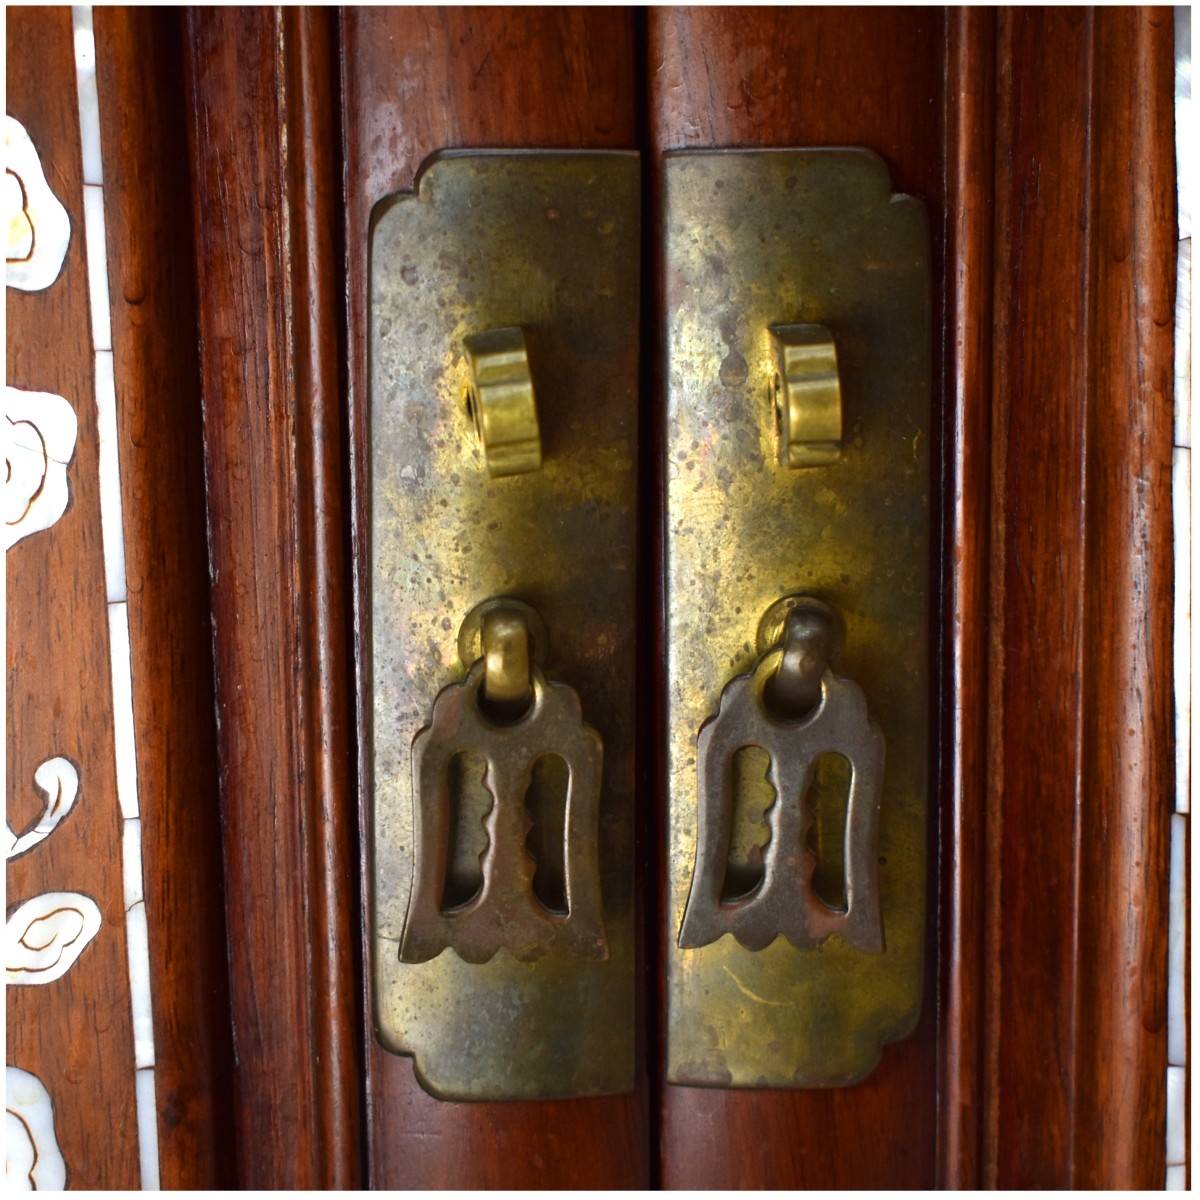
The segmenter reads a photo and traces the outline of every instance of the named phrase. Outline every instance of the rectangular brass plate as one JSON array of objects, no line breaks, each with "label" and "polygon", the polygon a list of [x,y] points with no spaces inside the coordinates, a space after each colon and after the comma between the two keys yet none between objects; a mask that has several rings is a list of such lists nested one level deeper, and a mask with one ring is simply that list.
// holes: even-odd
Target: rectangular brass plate
[{"label": "rectangular brass plate", "polygon": [[[923,974],[927,761],[927,634],[930,366],[928,231],[920,202],[892,194],[884,164],[865,150],[674,153],[665,162],[665,282],[668,410],[666,430],[669,858],[668,929],[668,1079],[682,1084],[761,1087],[847,1085],[870,1073],[884,1045],[909,1034],[919,1016]],[[754,953],[727,934],[700,949],[679,949],[678,939],[697,850],[697,732],[714,713],[725,684],[754,666],[757,622],[775,601],[791,592],[807,592],[834,606],[846,620],[846,645],[835,672],[858,683],[887,743],[878,856],[885,953],[863,953],[832,937],[816,949],[798,950],[782,938]],[[843,454],[833,465],[790,469],[780,464],[774,415],[771,325],[824,325],[835,337],[844,411]]]},{"label": "rectangular brass plate", "polygon": [[[433,1095],[454,1099],[509,1099],[614,1093],[634,1086],[633,832],[637,406],[639,302],[639,164],[635,153],[467,153],[441,155],[424,166],[415,194],[393,198],[376,208],[371,235],[369,473],[372,898],[372,988],[377,1037],[392,1051],[413,1055],[418,1078]],[[550,631],[545,674],[576,689],[584,719],[603,739],[600,839],[601,889],[610,956],[598,962],[555,949],[534,963],[518,962],[505,950],[474,966],[447,949],[429,963],[402,964],[398,952],[413,873],[412,745],[442,687],[464,678],[455,643],[460,624],[476,603],[503,594],[533,605]],[[536,396],[543,454],[541,469],[490,479],[467,409],[466,335],[513,325],[524,330]]]}]

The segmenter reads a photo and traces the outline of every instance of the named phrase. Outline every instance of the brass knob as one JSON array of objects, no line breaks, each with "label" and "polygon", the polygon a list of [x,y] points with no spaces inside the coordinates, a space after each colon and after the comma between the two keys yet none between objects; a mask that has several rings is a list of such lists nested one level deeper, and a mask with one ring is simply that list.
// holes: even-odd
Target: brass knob
[{"label": "brass knob", "polygon": [[819,325],[798,324],[770,327],[776,373],[774,385],[781,465],[791,469],[835,464],[840,460],[843,431],[842,401],[835,343],[829,330]]},{"label": "brass knob", "polygon": [[499,477],[541,470],[542,453],[534,390],[523,331],[517,327],[507,327],[464,337],[472,379],[468,400],[469,409],[484,452],[485,466],[490,477]]}]

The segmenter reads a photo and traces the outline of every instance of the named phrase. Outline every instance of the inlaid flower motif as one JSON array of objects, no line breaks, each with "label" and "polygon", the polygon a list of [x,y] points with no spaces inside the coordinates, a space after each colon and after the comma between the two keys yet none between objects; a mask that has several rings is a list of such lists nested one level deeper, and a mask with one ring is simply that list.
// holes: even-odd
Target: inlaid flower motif
[{"label": "inlaid flower motif", "polygon": [[18,836],[6,822],[7,839],[6,860],[19,856],[46,838],[71,809],[79,791],[79,776],[73,764],[67,758],[55,757],[42,763],[34,773],[35,786],[46,796],[45,809],[35,825]]},{"label": "inlaid flower motif", "polygon": [[101,915],[95,902],[83,894],[71,892],[53,892],[37,896],[21,905],[8,919],[6,926],[5,970],[7,983],[14,985],[39,985],[53,982],[68,971],[100,929]]},{"label": "inlaid flower motif", "polygon": [[6,1072],[6,1187],[11,1190],[62,1190],[66,1183],[66,1166],[56,1135],[52,1100],[45,1086],[35,1074],[8,1064]]},{"label": "inlaid flower motif", "polygon": [[4,189],[4,206],[8,227],[8,240],[6,252],[6,286],[28,291],[38,291],[49,287],[59,275],[70,240],[70,221],[66,210],[47,183],[38,152],[24,127],[11,116],[5,116],[6,166]]},{"label": "inlaid flower motif", "polygon": [[63,515],[69,498],[67,469],[74,452],[78,428],[76,414],[67,399],[52,393],[27,391],[5,387],[5,441],[6,475],[4,490],[4,549],[8,549],[23,537],[50,527]]}]

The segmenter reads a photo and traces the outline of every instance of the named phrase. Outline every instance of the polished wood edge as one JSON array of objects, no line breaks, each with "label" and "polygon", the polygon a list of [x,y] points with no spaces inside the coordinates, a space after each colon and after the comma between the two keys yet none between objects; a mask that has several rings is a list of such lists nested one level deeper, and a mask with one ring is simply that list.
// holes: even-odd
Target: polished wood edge
[{"label": "polished wood edge", "polygon": [[941,780],[942,810],[941,900],[942,922],[939,1034],[938,1173],[939,1187],[978,1189],[981,1175],[983,1081],[983,973],[987,952],[984,936],[984,827],[987,790],[988,582],[990,542],[991,348],[995,58],[995,13],[985,8],[957,8],[948,13],[946,53],[946,144],[947,198],[945,389],[947,414],[943,561],[945,572],[944,668],[941,707],[946,723]]},{"label": "polished wood edge", "polygon": [[341,278],[341,149],[336,117],[338,109],[337,34],[335,16],[329,9],[284,9],[283,22],[288,94],[288,186],[291,209],[292,321],[298,407],[297,438],[299,497],[311,496],[311,503],[299,505],[302,559],[311,573],[312,590],[303,589],[306,658],[312,665],[311,716],[307,729],[307,757],[316,767],[320,795],[314,798],[317,826],[309,844],[310,869],[318,883],[312,916],[314,994],[326,1008],[316,1031],[316,1056],[326,1075],[328,1100],[318,1129],[330,1187],[358,1187],[362,1181],[361,1040],[357,1017],[363,979],[354,936],[359,924],[355,843],[357,791],[351,769],[354,720],[348,590],[350,584],[345,533],[347,496],[343,397],[345,349],[339,294]]},{"label": "polished wood edge", "polygon": [[163,1187],[230,1187],[236,1180],[236,1156],[230,1151],[233,1115],[224,1100],[232,1073],[233,1050],[229,1011],[203,478],[194,247],[189,220],[191,181],[187,156],[177,152],[186,138],[187,114],[178,82],[182,66],[182,24],[179,12],[163,9],[97,7],[94,12],[124,525],[133,699],[154,1030],[160,1178]]},{"label": "polished wood edge", "polygon": [[1086,483],[1081,810],[1080,814],[1076,1074],[1071,1179],[1072,1187],[1161,1189],[1164,1185],[1168,884],[1174,768],[1172,667],[1173,585],[1172,514],[1173,372],[1176,259],[1173,18],[1171,9],[1098,8],[1094,14],[1089,273],[1090,305]]},{"label": "polished wood edge", "polygon": [[348,744],[348,646],[344,602],[339,316],[335,302],[338,168],[332,20],[318,11],[225,9],[188,12],[186,46],[193,125],[206,453],[233,1014],[237,1051],[233,1100],[243,1187],[353,1187],[362,1177],[361,1109],[357,1077],[358,973],[354,958],[357,880],[353,869],[353,789]]}]

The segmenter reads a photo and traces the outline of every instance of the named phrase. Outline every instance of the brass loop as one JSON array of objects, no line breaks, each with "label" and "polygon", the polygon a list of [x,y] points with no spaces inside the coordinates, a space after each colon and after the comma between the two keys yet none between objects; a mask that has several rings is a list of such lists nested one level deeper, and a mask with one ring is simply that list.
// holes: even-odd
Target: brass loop
[{"label": "brass loop", "polygon": [[467,669],[482,659],[484,671],[479,694],[482,710],[491,718],[503,724],[512,723],[526,714],[535,696],[532,681],[534,669],[544,663],[548,639],[545,624],[533,608],[519,600],[502,596],[488,599],[472,609],[462,623],[457,640],[460,662]]},{"label": "brass loop", "polygon": [[531,638],[527,621],[523,613],[513,608],[496,608],[484,615],[481,624],[482,655],[485,665],[481,697],[493,712],[506,719],[513,719],[526,711],[533,698]]},{"label": "brass loop", "polygon": [[532,662],[540,668],[545,665],[549,642],[546,625],[536,610],[522,601],[508,596],[499,596],[488,599],[474,606],[461,623],[457,637],[457,645],[459,661],[464,672],[485,655],[482,637],[483,620],[491,613],[500,610],[515,612],[523,616],[529,632]]},{"label": "brass loop", "polygon": [[787,719],[798,719],[810,714],[820,701],[822,680],[840,651],[843,635],[840,619],[834,610],[812,596],[789,596],[771,607],[760,625],[759,638],[760,653],[765,641],[770,649],[782,648],[778,669],[763,687],[763,699],[773,714]]}]

